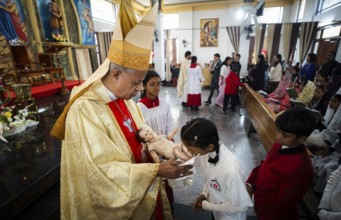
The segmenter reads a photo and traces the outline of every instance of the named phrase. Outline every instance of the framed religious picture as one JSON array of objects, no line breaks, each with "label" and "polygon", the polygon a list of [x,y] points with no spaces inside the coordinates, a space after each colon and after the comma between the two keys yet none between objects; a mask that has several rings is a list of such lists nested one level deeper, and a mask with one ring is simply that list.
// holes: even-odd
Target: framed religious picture
[{"label": "framed religious picture", "polygon": [[73,0],[73,2],[76,8],[78,15],[80,25],[81,29],[82,42],[81,43],[85,45],[94,45],[95,43],[95,34],[92,16],[91,5],[90,0]]},{"label": "framed religious picture", "polygon": [[219,19],[217,18],[213,18],[209,19],[201,19],[200,22],[200,47],[217,47],[218,45],[218,35],[219,23]]},{"label": "framed religious picture", "polygon": [[2,0],[0,3],[0,34],[5,37],[0,40],[1,45],[7,45],[7,43],[2,44],[5,38],[9,43],[11,45],[19,45],[23,44],[28,41],[27,27],[25,22],[22,4],[20,0]]}]

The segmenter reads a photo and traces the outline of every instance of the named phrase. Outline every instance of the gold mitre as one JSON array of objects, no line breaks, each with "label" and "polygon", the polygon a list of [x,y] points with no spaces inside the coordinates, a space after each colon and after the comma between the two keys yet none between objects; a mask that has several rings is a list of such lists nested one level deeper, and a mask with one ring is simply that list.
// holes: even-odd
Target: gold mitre
[{"label": "gold mitre", "polygon": [[156,16],[158,8],[157,2],[151,9],[143,18],[138,24],[133,10],[132,5],[130,0],[122,0],[120,7],[120,13],[115,28],[112,38],[110,47],[108,55],[108,59],[112,62],[116,64],[130,69],[141,70],[148,70],[151,49]]},{"label": "gold mitre", "polygon": [[131,0],[121,0],[120,12],[113,35],[108,57],[94,73],[84,82],[80,86],[74,87],[71,93],[69,102],[65,107],[50,133],[52,136],[62,140],[65,138],[65,122],[68,111],[75,100],[87,91],[94,82],[102,78],[108,71],[111,62],[127,68],[138,70],[148,70],[149,61],[152,43],[153,34],[156,16],[158,7],[158,3],[155,3],[154,5],[144,18],[137,24],[134,12],[132,7]]}]

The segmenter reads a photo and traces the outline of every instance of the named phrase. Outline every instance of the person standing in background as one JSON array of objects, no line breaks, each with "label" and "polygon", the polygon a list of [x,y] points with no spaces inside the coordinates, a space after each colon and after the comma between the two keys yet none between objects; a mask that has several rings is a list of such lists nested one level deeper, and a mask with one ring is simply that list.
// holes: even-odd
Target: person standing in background
[{"label": "person standing in background", "polygon": [[310,53],[307,55],[306,62],[303,67],[299,72],[299,74],[303,81],[310,80],[310,81],[314,81],[316,69],[316,63],[315,65],[316,59],[316,54],[312,53]]},{"label": "person standing in background", "polygon": [[282,57],[281,54],[278,54],[273,57],[273,64],[270,70],[269,75],[269,80],[267,89],[266,93],[271,93],[276,89],[278,85],[281,80],[283,69]]},{"label": "person standing in background", "polygon": [[232,71],[238,75],[239,78],[240,76],[241,67],[240,60],[241,56],[240,54],[236,54],[233,58],[233,60],[231,64],[231,71]]},{"label": "person standing in background", "polygon": [[227,56],[222,64],[220,73],[219,84],[219,93],[217,98],[216,99],[216,105],[220,107],[223,107],[224,99],[224,94],[226,82],[225,80],[227,76],[228,76],[231,71],[231,70],[230,66],[232,62],[232,58]]},{"label": "person standing in background", "polygon": [[249,77],[249,81],[247,82],[253,90],[257,91],[262,90],[264,90],[265,84],[265,73],[266,69],[264,56],[261,53],[258,57],[256,66],[250,71]]},{"label": "person standing in background", "polygon": [[191,59],[191,63],[190,67],[188,71],[188,91],[187,106],[190,106],[192,111],[193,110],[197,111],[199,110],[199,106],[201,106],[201,89],[202,85],[201,84],[203,80],[203,76],[201,67],[197,64],[197,57],[192,55]]},{"label": "person standing in background", "polygon": [[142,83],[144,89],[141,95],[141,98],[137,104],[141,110],[145,120],[146,124],[150,126],[155,133],[167,136],[173,132],[174,128],[173,120],[172,116],[170,106],[165,99],[159,98],[159,94],[161,86],[161,80],[160,75],[156,72],[152,70],[148,70],[148,71]]},{"label": "person standing in background", "polygon": [[330,76],[331,76],[334,69],[339,63],[335,60],[336,54],[336,52],[334,51],[329,51],[327,55],[327,62],[323,65],[319,71],[320,74],[324,74],[328,80]]},{"label": "person standing in background", "polygon": [[[144,89],[141,94],[141,98],[137,104],[141,110],[145,120],[145,122],[153,131],[159,135],[165,136],[168,140],[172,141],[174,136],[177,131],[174,128],[173,119],[170,106],[165,99],[159,98],[159,94],[161,87],[161,79],[159,74],[153,70],[148,70],[147,74],[142,82]],[[167,196],[173,211],[173,207],[172,205],[174,201],[173,190],[168,184],[168,180],[164,180],[164,184]]]},{"label": "person standing in background", "polygon": [[191,53],[190,51],[186,51],[185,55],[185,59],[182,61],[179,74],[177,85],[178,96],[181,97],[182,105],[184,107],[188,106],[187,105],[187,101],[188,79],[188,72],[187,72],[190,66],[191,62]]},{"label": "person standing in background", "polygon": [[210,66],[211,67],[211,71],[210,72],[212,76],[212,79],[210,89],[210,93],[208,98],[206,102],[205,100],[205,104],[209,105],[211,104],[211,100],[213,96],[215,90],[217,90],[218,95],[219,93],[219,81],[221,65],[220,55],[221,54],[218,53],[214,54],[214,58],[213,61]]}]

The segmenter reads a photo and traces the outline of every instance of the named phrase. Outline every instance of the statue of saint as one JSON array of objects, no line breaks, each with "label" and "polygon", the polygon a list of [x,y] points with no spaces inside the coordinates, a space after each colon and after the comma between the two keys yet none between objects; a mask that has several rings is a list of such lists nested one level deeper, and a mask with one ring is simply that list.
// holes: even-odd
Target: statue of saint
[{"label": "statue of saint", "polygon": [[62,19],[61,12],[59,6],[56,2],[56,0],[52,0],[50,1],[52,2],[48,3],[48,8],[50,15],[50,22],[52,30],[52,34],[58,35],[62,35]]}]

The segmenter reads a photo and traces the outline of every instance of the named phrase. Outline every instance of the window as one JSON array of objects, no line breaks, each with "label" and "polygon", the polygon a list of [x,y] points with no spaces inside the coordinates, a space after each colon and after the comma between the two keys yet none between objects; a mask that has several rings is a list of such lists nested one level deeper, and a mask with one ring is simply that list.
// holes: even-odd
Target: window
[{"label": "window", "polygon": [[297,21],[301,21],[303,17],[305,8],[306,0],[300,0],[299,9],[298,7]]},{"label": "window", "polygon": [[341,4],[341,1],[339,0],[319,0],[318,6],[316,14],[319,14],[327,10],[334,8],[339,5]]},{"label": "window", "polygon": [[[258,23],[280,23],[282,22],[283,12],[284,7],[266,7],[268,8],[264,8],[264,11],[262,16],[259,16],[257,17]],[[254,24],[254,20],[252,18],[251,20],[251,24]]]},{"label": "window", "polygon": [[105,0],[91,0],[91,7],[93,19],[104,23],[115,24],[116,22],[116,17],[115,4]]},{"label": "window", "polygon": [[178,14],[164,14],[163,17],[163,29],[177,29],[178,27]]},{"label": "window", "polygon": [[324,29],[322,36],[322,38],[330,38],[337,37],[341,34],[340,33],[341,26],[336,26],[332,27]]}]

